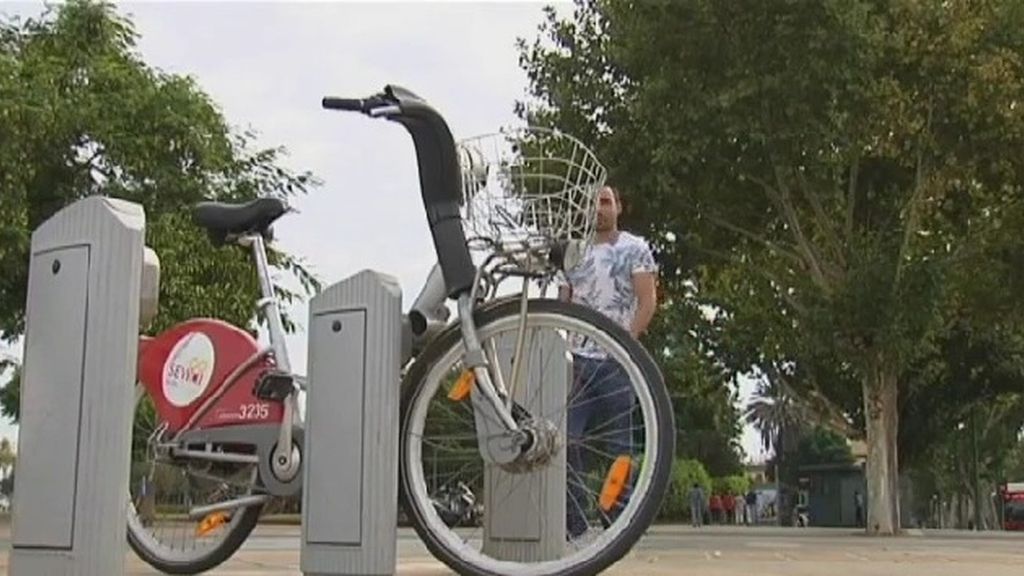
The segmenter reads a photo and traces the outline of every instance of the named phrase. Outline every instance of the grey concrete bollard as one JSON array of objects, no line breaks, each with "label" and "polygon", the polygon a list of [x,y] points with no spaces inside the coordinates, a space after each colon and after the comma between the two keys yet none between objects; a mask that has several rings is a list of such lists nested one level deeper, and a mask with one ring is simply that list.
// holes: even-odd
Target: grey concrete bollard
[{"label": "grey concrete bollard", "polygon": [[302,517],[301,570],[308,576],[367,575],[392,575],[396,570],[399,424],[399,390],[401,343],[401,291],[396,279],[371,271],[363,271],[326,289],[310,302],[308,380],[305,445],[305,466]]},{"label": "grey concrete bollard", "polygon": [[155,305],[155,294],[141,292],[145,253],[144,239],[145,215],[139,204],[93,195],[68,206],[43,223],[33,234],[29,277],[16,488],[13,505],[10,573],[14,576],[62,575],[111,576],[125,573],[125,527],[133,404],[141,300]]},{"label": "grey concrete bollard", "polygon": [[[495,466],[487,466],[484,471],[485,499],[484,553],[498,559],[531,562],[556,559],[563,556],[565,544],[566,473],[565,420],[559,411],[564,409],[571,380],[571,365],[567,359],[567,344],[556,332],[548,330],[537,333],[527,345],[529,357],[528,371],[521,376],[524,382],[513,389],[514,400],[533,413],[548,417],[560,424],[559,438],[563,439],[561,448],[549,464],[533,472],[522,474],[511,474]],[[515,348],[515,332],[496,339],[496,351],[502,374],[512,374],[510,364]]]}]

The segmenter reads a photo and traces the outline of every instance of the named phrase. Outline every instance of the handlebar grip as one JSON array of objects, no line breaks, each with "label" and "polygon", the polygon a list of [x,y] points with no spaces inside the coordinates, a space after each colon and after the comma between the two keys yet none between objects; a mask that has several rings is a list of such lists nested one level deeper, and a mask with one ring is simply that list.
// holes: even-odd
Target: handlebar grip
[{"label": "handlebar grip", "polygon": [[330,109],[350,111],[361,112],[365,110],[366,101],[362,99],[343,98],[333,97],[324,97],[322,100],[322,107],[326,109]]}]

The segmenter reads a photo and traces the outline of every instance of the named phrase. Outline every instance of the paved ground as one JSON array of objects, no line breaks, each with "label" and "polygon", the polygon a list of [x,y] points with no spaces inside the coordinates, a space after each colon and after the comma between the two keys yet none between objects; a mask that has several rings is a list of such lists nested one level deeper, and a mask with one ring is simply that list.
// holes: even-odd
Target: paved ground
[{"label": "paved ground", "polygon": [[[849,530],[718,527],[697,530],[686,527],[660,526],[652,529],[628,557],[607,572],[614,575],[787,576],[871,576],[880,575],[917,576],[1024,576],[1024,533],[917,532],[897,538],[870,538]],[[298,527],[261,526],[234,559],[209,574],[219,576],[300,576]],[[402,529],[399,540],[399,576],[421,576],[451,574],[445,567],[432,559],[413,533]],[[9,536],[5,526],[0,531],[0,567],[6,573]],[[158,574],[129,555],[128,574],[137,576]]]}]

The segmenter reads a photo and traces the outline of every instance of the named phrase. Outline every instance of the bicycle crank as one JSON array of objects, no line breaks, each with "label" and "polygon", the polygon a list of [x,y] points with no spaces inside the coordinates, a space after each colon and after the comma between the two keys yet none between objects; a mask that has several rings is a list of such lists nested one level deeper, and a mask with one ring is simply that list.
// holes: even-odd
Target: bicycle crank
[{"label": "bicycle crank", "polygon": [[293,425],[291,434],[292,446],[290,458],[282,458],[283,451],[279,451],[277,441],[270,445],[261,443],[258,449],[259,461],[259,477],[262,484],[269,493],[275,496],[284,497],[294,496],[299,493],[302,487],[303,451],[304,429]]}]

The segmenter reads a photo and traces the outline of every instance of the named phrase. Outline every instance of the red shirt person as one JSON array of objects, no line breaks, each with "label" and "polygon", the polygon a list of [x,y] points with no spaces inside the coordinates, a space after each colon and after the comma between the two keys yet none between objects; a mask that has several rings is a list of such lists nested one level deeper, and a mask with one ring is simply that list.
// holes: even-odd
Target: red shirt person
[{"label": "red shirt person", "polygon": [[722,498],[717,494],[713,494],[710,499],[709,508],[712,522],[718,522],[723,509]]},{"label": "red shirt person", "polygon": [[723,506],[725,522],[728,523],[734,523],[735,519],[736,499],[734,495],[728,493],[723,496]]}]

